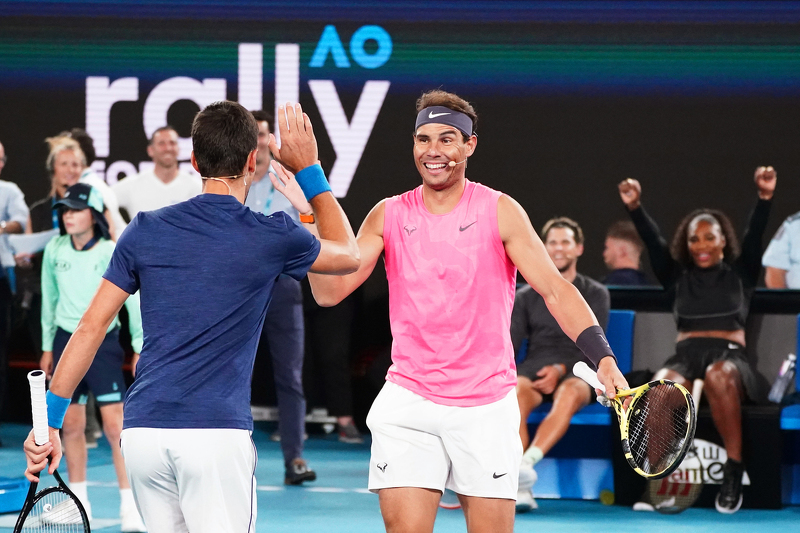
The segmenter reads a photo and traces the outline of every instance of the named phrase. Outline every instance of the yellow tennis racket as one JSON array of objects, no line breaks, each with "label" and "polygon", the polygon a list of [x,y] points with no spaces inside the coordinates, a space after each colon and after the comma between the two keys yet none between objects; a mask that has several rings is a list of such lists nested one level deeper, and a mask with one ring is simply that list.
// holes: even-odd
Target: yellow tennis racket
[{"label": "yellow tennis racket", "polygon": [[[623,452],[630,466],[640,475],[649,479],[658,479],[668,476],[680,465],[692,443],[696,427],[696,411],[692,397],[687,388],[663,378],[632,389],[618,390],[614,400],[603,396],[597,399],[607,406],[613,406],[618,418]],[[583,361],[574,364],[573,373],[596,389],[606,390],[593,371]]]}]

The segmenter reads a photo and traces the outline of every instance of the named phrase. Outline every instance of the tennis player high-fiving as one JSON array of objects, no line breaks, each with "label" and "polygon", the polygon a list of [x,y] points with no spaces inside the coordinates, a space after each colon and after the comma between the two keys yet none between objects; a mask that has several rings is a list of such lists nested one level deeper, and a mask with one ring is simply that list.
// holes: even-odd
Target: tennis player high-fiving
[{"label": "tennis player high-fiving", "polygon": [[451,93],[432,91],[418,99],[413,154],[422,185],[404,194],[380,201],[368,214],[357,236],[362,262],[358,272],[343,277],[308,275],[316,301],[323,305],[335,305],[366,280],[384,253],[389,287],[393,365],[367,419],[373,437],[369,489],[380,494],[381,511],[388,532],[432,531],[441,493],[446,487],[459,494],[469,532],[512,532],[519,470],[522,452],[518,434],[520,415],[515,392],[516,376],[510,328],[517,268],[533,288],[543,295],[549,309],[564,330],[598,368],[598,376],[610,397],[627,385],[593,313],[574,286],[559,274],[521,206],[508,196],[465,178],[466,163],[477,147],[476,114],[470,103]]},{"label": "tennis player high-fiving", "polygon": [[282,212],[267,216],[243,206],[256,165],[258,127],[250,112],[235,102],[217,102],[206,107],[194,118],[192,163],[204,179],[203,195],[156,211],[140,212],[121,236],[100,286],[64,351],[47,396],[50,443],[36,447],[32,435],[25,441],[29,480],[46,467],[52,453],[51,472],[57,467],[62,454],[58,431],[72,393],[90,365],[110,322],[128,296],[140,289],[144,342],[134,381],[125,400],[122,451],[136,502],[149,532],[252,532],[256,517],[254,472],[257,456],[251,439],[250,382],[256,349],[275,279],[282,273],[300,279],[308,272],[339,274],[354,272],[359,266],[359,255],[352,229],[332,193],[317,160],[317,147],[310,121],[299,106],[281,106],[278,121],[283,145],[275,157],[298,175],[296,180],[310,202],[319,227],[319,240]]}]

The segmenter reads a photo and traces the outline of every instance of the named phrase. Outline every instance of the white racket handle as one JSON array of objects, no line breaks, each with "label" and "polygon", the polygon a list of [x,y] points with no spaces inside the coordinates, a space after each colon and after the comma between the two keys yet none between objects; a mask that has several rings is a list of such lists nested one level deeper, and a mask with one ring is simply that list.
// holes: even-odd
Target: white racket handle
[{"label": "white racket handle", "polygon": [[45,372],[41,370],[36,370],[28,373],[28,378],[30,386],[32,415],[33,420],[34,436],[35,443],[40,446],[49,442],[49,435],[47,415],[45,384]]},{"label": "white racket handle", "polygon": [[691,393],[693,399],[695,404],[695,408],[699,410],[700,401],[702,394],[704,384],[704,380],[698,378],[693,381],[693,385]]},{"label": "white racket handle", "polygon": [[595,371],[591,370],[585,362],[579,360],[573,367],[573,374],[582,379],[595,389],[599,389],[605,391],[605,387],[599,380]]}]

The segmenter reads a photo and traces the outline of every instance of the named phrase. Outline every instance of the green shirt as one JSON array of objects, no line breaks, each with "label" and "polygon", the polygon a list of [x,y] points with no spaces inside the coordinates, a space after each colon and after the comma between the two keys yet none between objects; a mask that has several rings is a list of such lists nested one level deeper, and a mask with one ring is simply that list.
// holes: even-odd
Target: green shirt
[{"label": "green shirt", "polygon": [[[42,351],[52,351],[57,327],[73,334],[95,294],[108,265],[115,247],[114,242],[101,238],[91,249],[84,251],[76,251],[72,244],[70,235],[62,235],[51,240],[47,245],[44,251],[41,282],[42,290],[42,308],[41,313],[42,335]],[[143,342],[142,324],[138,292],[127,299],[125,303],[129,316],[129,324],[133,350],[137,353],[141,353]],[[121,324],[116,316],[107,331],[109,331]]]}]

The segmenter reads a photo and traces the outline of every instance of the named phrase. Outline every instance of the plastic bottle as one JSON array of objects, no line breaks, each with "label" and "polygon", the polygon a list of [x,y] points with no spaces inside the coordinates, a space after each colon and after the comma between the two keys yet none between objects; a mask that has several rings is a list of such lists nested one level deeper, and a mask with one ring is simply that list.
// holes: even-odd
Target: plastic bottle
[{"label": "plastic bottle", "polygon": [[771,389],[768,397],[771,402],[777,403],[781,403],[785,395],[792,392],[795,378],[796,366],[796,362],[797,358],[795,354],[789,354],[787,358],[781,366],[778,376]]}]

